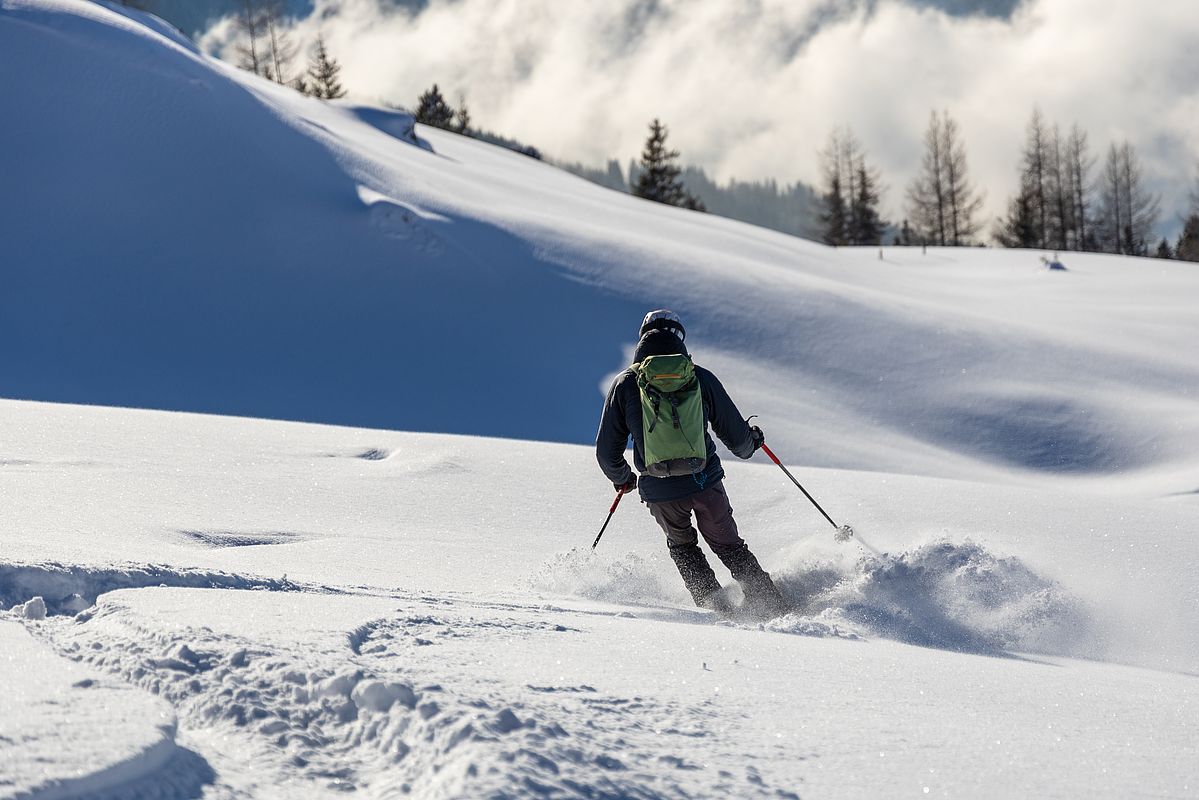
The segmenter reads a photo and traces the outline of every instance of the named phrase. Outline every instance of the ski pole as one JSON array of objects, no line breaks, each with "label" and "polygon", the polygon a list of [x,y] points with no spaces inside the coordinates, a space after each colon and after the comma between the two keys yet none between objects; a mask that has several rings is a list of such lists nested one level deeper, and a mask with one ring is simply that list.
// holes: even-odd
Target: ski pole
[{"label": "ski pole", "polygon": [[782,463],[769,447],[763,443],[760,447],[766,454],[783,472],[837,531],[835,538],[839,541],[846,541],[855,534],[850,525],[838,525]]},{"label": "ski pole", "polygon": [[598,544],[612,518],[622,497],[626,492],[619,489],[605,521],[592,545],[593,551]]}]

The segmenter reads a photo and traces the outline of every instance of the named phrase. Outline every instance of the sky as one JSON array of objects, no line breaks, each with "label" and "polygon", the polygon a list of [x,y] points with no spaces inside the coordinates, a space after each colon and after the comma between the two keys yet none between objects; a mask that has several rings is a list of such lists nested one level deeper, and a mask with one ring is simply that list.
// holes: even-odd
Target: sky
[{"label": "sky", "polygon": [[[903,215],[904,191],[919,163],[923,130],[933,107],[948,110],[961,124],[974,180],[985,190],[988,217],[1002,212],[1015,189],[1023,134],[1034,105],[1066,130],[1076,122],[1088,131],[1097,157],[1114,141],[1129,139],[1144,158],[1147,177],[1163,198],[1163,232],[1175,233],[1199,167],[1199,17],[1191,0],[606,0],[591,3],[554,0],[434,0],[410,5],[373,0],[317,0],[310,13],[297,19],[292,32],[303,47],[320,35],[343,66],[342,80],[355,100],[411,105],[422,90],[437,82],[453,104],[464,95],[477,125],[527,142],[556,158],[600,165],[612,157],[625,164],[639,153],[650,118],[662,118],[685,162],[701,166],[719,178],[818,181],[818,152],[834,127],[847,125],[857,134],[885,178],[884,211],[896,220]],[[231,59],[231,25],[216,22],[199,39],[205,50]]]}]

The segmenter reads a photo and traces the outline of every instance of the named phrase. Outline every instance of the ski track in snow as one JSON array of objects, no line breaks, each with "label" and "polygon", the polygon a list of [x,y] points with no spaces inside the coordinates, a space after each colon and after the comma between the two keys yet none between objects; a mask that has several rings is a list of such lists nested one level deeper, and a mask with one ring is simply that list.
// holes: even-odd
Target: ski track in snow
[{"label": "ski track in snow", "polygon": [[[411,593],[338,595],[281,581],[150,567],[99,568],[0,565],[0,597],[18,613],[27,599],[43,596],[57,618],[34,630],[63,655],[165,699],[174,707],[188,735],[219,760],[253,753],[262,789],[300,784],[340,791],[363,789],[381,797],[395,792],[420,796],[570,796],[648,798],[706,795],[690,774],[704,771],[691,753],[696,740],[712,737],[717,718],[700,700],[690,705],[641,695],[613,696],[584,683],[564,685],[515,684],[501,676],[479,683],[470,677],[480,652],[509,646],[537,650],[551,637],[586,635],[568,621],[612,617],[613,612],[565,608],[551,604]],[[636,556],[603,559],[576,549],[556,556],[528,577],[526,588],[632,607],[617,615],[684,624],[710,624],[802,636],[854,640],[885,637],[933,647],[1001,655],[1011,648],[1061,655],[1086,651],[1090,622],[1064,589],[1034,574],[1016,558],[997,558],[977,545],[938,541],[899,556],[870,555],[840,563],[801,563],[779,573],[780,585],[800,610],[761,624],[722,622],[710,613],[671,607],[677,594],[664,589],[647,561]],[[321,640],[317,648],[297,638],[260,639],[188,624],[164,626],[143,615],[125,588],[178,587],[209,587],[240,595],[253,588],[269,606],[287,601],[299,615],[314,604],[367,602],[392,607],[390,613]],[[768,766],[755,764],[742,773],[721,771],[709,791],[743,797],[792,795],[772,783]],[[182,752],[158,770],[182,786],[202,772]],[[212,602],[194,594],[187,602],[199,608]],[[115,590],[94,608],[77,608]],[[641,737],[652,738],[653,746],[629,746]],[[283,602],[274,593],[304,591]]]},{"label": "ski track in snow", "polygon": [[[687,705],[637,695],[612,697],[588,685],[514,684],[500,677],[480,687],[470,676],[480,647],[537,648],[546,637],[579,636],[583,631],[547,619],[544,605],[474,602],[435,597],[397,596],[383,602],[399,607],[393,613],[326,639],[316,648],[307,642],[262,641],[208,628],[177,625],[165,629],[142,613],[127,591],[104,599],[97,608],[46,624],[38,631],[65,656],[170,701],[192,739],[206,743],[219,770],[221,757],[253,758],[262,791],[301,784],[339,791],[369,789],[373,796],[461,797],[574,796],[605,798],[660,798],[694,796],[711,792],[741,796],[796,797],[792,792],[771,787],[766,765],[696,777],[701,767],[689,753],[696,741],[713,737],[716,715],[701,698]],[[296,613],[329,600],[313,595],[294,596]],[[432,663],[417,652],[430,648],[441,651]],[[653,747],[629,746],[640,738],[653,739]],[[554,607],[556,619],[571,612]],[[202,596],[185,601],[202,605]]]},{"label": "ski track in snow", "polygon": [[[114,797],[290,796],[294,793],[357,791],[363,796],[668,798],[673,797],[798,797],[784,757],[765,755],[747,760],[736,731],[747,724],[703,694],[599,690],[591,681],[549,677],[545,658],[586,664],[599,628],[616,623],[722,627],[766,637],[796,635],[870,648],[869,640],[886,638],[936,648],[1004,657],[1010,649],[1053,655],[1081,655],[1094,651],[1095,624],[1069,592],[1012,557],[997,557],[975,543],[937,540],[903,553],[800,559],[775,574],[798,612],[760,624],[721,621],[708,612],[675,607],[675,587],[664,589],[649,560],[635,555],[603,557],[579,549],[557,554],[527,577],[522,594],[510,599],[451,592],[336,590],[244,576],[156,567],[87,568],[58,565],[0,565],[0,593],[14,618],[44,596],[52,617],[26,625],[63,657],[169,702],[179,719],[179,751],[143,764],[144,773],[122,783]],[[509,652],[542,661],[537,670],[482,667],[481,655]],[[240,773],[236,786],[222,781],[223,770]],[[70,616],[87,599],[98,603]],[[577,607],[570,595],[594,605]]]}]

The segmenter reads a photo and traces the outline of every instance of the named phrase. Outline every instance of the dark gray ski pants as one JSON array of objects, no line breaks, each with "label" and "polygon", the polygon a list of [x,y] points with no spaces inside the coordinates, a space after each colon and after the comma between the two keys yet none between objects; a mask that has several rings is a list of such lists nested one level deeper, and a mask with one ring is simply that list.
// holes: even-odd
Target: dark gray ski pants
[{"label": "dark gray ski pants", "polygon": [[691,522],[693,511],[699,530],[712,552],[719,557],[731,554],[746,547],[739,534],[722,480],[718,481],[700,492],[677,500],[647,504],[652,515],[665,532],[670,548],[686,548],[698,545],[698,535]]}]

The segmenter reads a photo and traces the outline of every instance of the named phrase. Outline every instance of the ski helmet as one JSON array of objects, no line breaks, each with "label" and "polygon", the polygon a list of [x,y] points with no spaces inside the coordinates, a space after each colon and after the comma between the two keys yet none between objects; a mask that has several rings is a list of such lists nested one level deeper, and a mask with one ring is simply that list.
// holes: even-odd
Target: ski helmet
[{"label": "ski helmet", "polygon": [[673,333],[681,340],[685,340],[685,329],[678,315],[673,311],[666,309],[659,309],[650,312],[646,315],[640,328],[639,335],[643,336],[649,332],[656,330],[668,330]]}]

